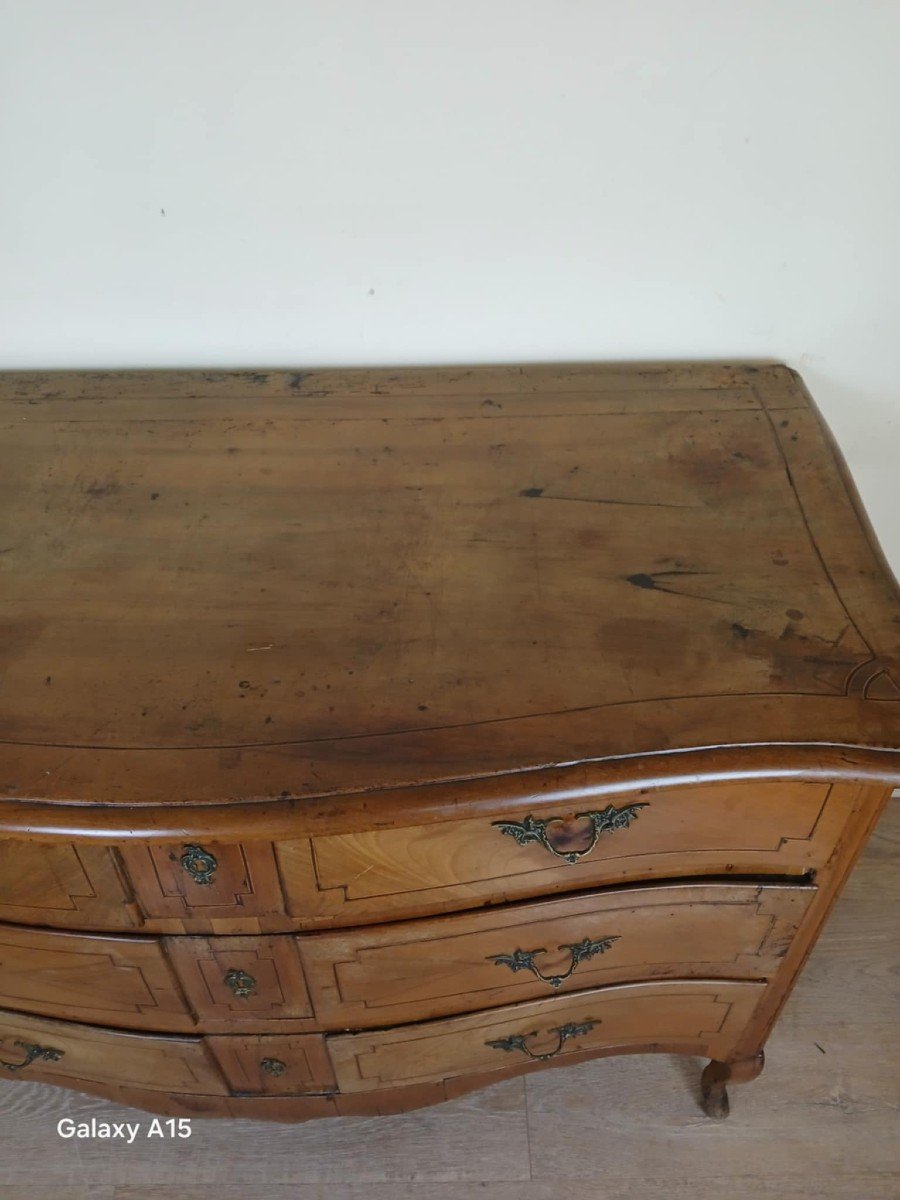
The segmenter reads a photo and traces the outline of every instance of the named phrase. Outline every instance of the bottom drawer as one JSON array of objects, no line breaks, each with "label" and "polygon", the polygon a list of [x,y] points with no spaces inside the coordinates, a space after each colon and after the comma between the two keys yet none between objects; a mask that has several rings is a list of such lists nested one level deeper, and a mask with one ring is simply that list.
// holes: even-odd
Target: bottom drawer
[{"label": "bottom drawer", "polygon": [[701,1054],[720,1059],[728,1057],[766,988],[763,982],[691,980],[620,985],[453,1018],[386,1030],[328,1037],[327,1042],[340,1093],[350,1093],[409,1086],[594,1052],[653,1048],[661,1051]]},{"label": "bottom drawer", "polygon": [[[289,1105],[268,1115],[289,1118],[375,1110],[400,1092],[420,1103],[446,1098],[453,1080],[489,1082],[491,1075],[572,1056],[650,1050],[729,1058],[767,985],[757,981],[681,980],[617,985],[450,1018],[354,1034],[172,1036],[121,1031],[0,1011],[0,1077],[35,1079],[134,1103],[155,1111],[192,1111],[223,1115],[242,1104],[241,1115],[264,1115],[263,1105]],[[423,1100],[430,1087],[443,1092]]]},{"label": "bottom drawer", "polygon": [[132,1033],[69,1022],[30,1017],[0,1011],[0,1076],[41,1080],[77,1088],[80,1082],[111,1087],[134,1086],[153,1091],[186,1095],[226,1095],[228,1087],[202,1038]]},{"label": "bottom drawer", "polygon": [[185,1097],[222,1097],[246,1095],[318,1095],[336,1090],[322,1035],[185,1037],[123,1031],[0,1011],[0,1077],[34,1079],[112,1096],[121,1088]]}]

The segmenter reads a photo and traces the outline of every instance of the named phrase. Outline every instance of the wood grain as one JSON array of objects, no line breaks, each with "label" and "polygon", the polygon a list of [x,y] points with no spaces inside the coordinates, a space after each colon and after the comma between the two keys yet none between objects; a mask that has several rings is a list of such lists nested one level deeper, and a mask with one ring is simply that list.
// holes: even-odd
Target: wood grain
[{"label": "wood grain", "polygon": [[304,796],[421,784],[626,754],[752,743],[837,743],[881,750],[898,748],[898,598],[837,458],[799,379],[784,367],[677,365],[648,368],[496,368],[471,371],[7,374],[0,379],[0,566],[3,584],[0,786],[11,800],[170,804]]},{"label": "wood grain", "polygon": [[314,1019],[297,941],[288,935],[273,936],[204,938],[190,937],[165,939],[164,946],[197,1018],[197,1028],[212,1032],[259,1032],[270,1025],[293,1031],[319,1027]]},{"label": "wood grain", "polygon": [[111,847],[62,843],[40,846],[18,840],[0,839],[0,919],[14,922],[85,929],[97,922],[100,928],[132,928],[140,924],[141,916],[119,869],[117,858]]},{"label": "wood grain", "polygon": [[168,962],[162,943],[154,939],[82,935],[0,924],[0,1007],[85,1022],[127,1028],[186,1031],[195,1027],[192,1014],[178,977]]},{"label": "wood grain", "polygon": [[[206,1046],[197,1038],[131,1033],[4,1011],[0,1014],[0,1077],[10,1079],[20,1077],[13,1073],[27,1069],[28,1078],[43,1079],[66,1086],[83,1083],[88,1087],[115,1089],[124,1082],[138,1080],[149,1093],[155,1092],[191,1095],[225,1095],[226,1089]],[[29,1064],[28,1046],[35,1046],[51,1051],[54,1057],[46,1060],[41,1056]]]}]

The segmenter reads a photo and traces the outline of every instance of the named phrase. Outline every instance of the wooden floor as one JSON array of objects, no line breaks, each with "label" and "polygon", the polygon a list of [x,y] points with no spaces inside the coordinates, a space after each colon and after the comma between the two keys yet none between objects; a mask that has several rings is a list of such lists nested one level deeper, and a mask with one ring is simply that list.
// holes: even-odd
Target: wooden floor
[{"label": "wooden floor", "polygon": [[196,1121],[190,1142],[137,1141],[133,1144],[64,1142],[55,1133],[58,1118],[148,1121],[147,1115],[28,1082],[0,1084],[0,1200],[414,1200],[699,1200],[726,1196],[773,1200],[893,1200],[900,1198],[900,798],[894,798],[848,886],[768,1047],[768,1066],[758,1081],[732,1092],[732,1117],[724,1123],[709,1122],[697,1108],[698,1061],[654,1056],[611,1059],[505,1082],[467,1099],[416,1113],[381,1120],[349,1119],[294,1126]]}]

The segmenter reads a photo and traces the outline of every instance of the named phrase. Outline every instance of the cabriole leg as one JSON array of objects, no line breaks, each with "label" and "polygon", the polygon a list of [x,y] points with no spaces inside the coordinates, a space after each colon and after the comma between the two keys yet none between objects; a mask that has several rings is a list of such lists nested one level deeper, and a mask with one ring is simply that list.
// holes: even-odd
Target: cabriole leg
[{"label": "cabriole leg", "polygon": [[729,1114],[729,1102],[726,1084],[750,1082],[760,1074],[764,1065],[764,1054],[762,1050],[751,1058],[730,1062],[710,1061],[703,1071],[701,1078],[702,1104],[706,1115],[714,1119],[725,1119]]}]

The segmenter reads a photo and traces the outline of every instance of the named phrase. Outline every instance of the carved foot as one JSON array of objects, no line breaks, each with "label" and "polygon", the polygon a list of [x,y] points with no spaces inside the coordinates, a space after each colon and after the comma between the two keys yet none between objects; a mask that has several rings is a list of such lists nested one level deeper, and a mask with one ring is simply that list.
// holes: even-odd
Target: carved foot
[{"label": "carved foot", "polygon": [[729,1114],[730,1107],[726,1084],[750,1082],[760,1074],[764,1065],[764,1052],[760,1051],[754,1057],[733,1062],[710,1061],[703,1071],[701,1078],[702,1106],[707,1116],[713,1119],[725,1119]]}]

